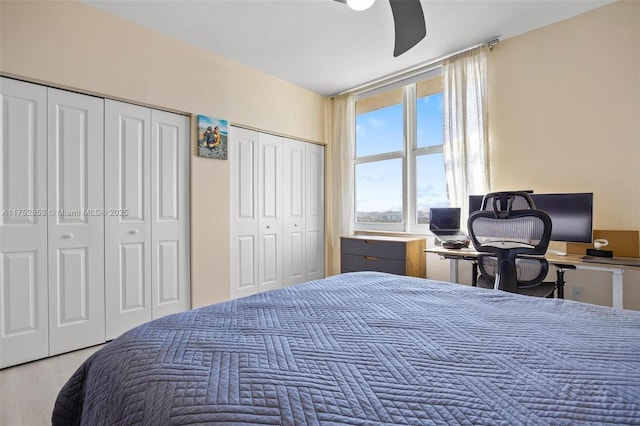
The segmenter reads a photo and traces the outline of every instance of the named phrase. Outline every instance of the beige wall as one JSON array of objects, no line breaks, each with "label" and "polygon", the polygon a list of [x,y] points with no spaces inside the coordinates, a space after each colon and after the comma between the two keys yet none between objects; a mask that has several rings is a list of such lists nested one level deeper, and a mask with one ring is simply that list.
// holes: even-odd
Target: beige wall
[{"label": "beige wall", "polygon": [[[537,192],[594,192],[594,225],[595,229],[640,230],[640,1],[621,1],[559,23],[501,42],[489,56],[489,91],[492,188],[496,190],[515,189],[533,189]],[[569,296],[573,285],[583,286],[583,301],[611,305],[610,273],[580,271],[567,273]],[[640,272],[629,271],[625,273],[625,307],[640,309]]]},{"label": "beige wall", "polygon": [[[311,92],[152,31],[78,2],[44,1],[2,1],[0,5],[0,72],[30,80],[195,115],[202,114],[229,119],[230,123],[245,125],[263,130],[321,143],[325,142],[325,114],[327,99]],[[191,192],[192,226],[192,299],[194,307],[228,299],[230,295],[229,282],[230,247],[229,238],[229,162],[196,157],[195,117],[192,121]]]}]

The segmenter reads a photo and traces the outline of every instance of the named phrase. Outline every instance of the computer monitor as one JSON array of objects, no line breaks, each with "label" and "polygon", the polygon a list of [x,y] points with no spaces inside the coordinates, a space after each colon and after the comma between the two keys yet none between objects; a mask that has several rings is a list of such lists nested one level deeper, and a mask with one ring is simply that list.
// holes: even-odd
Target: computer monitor
[{"label": "computer monitor", "polygon": [[[552,221],[552,229],[551,240],[565,242],[591,243],[593,231],[593,193],[571,193],[549,194],[535,194],[530,195],[535,204],[536,209],[544,211],[549,215]],[[483,195],[471,195],[469,198],[469,213],[480,210],[483,197]]]},{"label": "computer monitor", "polygon": [[476,211],[481,210],[482,202],[484,195],[470,195],[469,197],[468,208],[469,214],[470,214]]}]

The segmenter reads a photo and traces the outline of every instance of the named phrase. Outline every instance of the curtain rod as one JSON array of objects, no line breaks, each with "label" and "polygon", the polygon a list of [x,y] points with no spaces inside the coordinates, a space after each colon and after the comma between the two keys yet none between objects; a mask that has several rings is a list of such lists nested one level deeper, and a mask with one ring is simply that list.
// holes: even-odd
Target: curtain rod
[{"label": "curtain rod", "polygon": [[[499,38],[493,38],[487,42],[478,44],[440,57],[425,63],[388,75],[353,88],[339,93],[338,96],[350,92],[362,92],[391,83],[397,80],[407,78],[418,73],[426,71],[441,64],[445,59],[461,53],[484,45],[488,46],[491,51],[499,42]],[[336,95],[329,97],[332,99]]]}]

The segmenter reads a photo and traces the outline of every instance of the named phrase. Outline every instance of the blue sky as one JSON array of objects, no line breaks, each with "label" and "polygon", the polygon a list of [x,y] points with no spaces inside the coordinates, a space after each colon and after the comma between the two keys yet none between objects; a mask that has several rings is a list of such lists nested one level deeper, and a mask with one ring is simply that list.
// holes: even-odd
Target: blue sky
[{"label": "blue sky", "polygon": [[[358,165],[356,169],[356,205],[358,211],[375,211],[402,210],[402,163],[400,158],[373,163]],[[392,106],[358,115],[356,119],[356,153],[357,157],[403,150],[403,119],[402,104]],[[418,157],[417,174],[417,188],[418,210],[428,210],[429,207],[448,206],[445,185],[442,153]],[[442,94],[436,94],[429,97],[419,98],[417,102],[417,133],[418,147],[442,144]]]}]

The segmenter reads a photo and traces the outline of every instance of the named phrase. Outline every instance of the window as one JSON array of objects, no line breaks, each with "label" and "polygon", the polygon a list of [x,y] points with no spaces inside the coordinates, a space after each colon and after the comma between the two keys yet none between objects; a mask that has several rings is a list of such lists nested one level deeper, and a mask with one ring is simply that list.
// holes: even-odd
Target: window
[{"label": "window", "polygon": [[443,157],[443,109],[442,80],[439,74],[416,82],[405,83],[401,86],[378,90],[374,94],[360,95],[356,102],[356,140],[354,166],[355,210],[355,229],[418,232],[426,232],[430,207],[445,207],[449,205],[447,196]]}]

